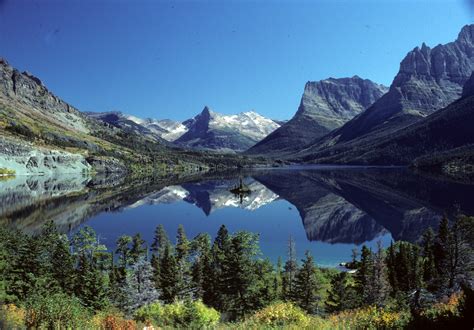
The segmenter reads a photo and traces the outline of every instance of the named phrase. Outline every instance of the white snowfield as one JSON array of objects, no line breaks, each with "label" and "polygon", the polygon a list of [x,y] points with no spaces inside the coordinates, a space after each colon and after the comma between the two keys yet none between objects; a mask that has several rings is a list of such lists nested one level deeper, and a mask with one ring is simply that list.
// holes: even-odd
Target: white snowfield
[{"label": "white snowfield", "polygon": [[[280,124],[253,111],[244,112],[233,115],[225,115],[209,110],[210,114],[209,129],[223,129],[233,131],[257,141],[262,139],[275,130],[280,127]],[[180,122],[167,119],[161,120],[148,118],[144,119],[125,114],[123,117],[145,127],[162,138],[171,142],[176,140],[188,131],[191,124],[192,120],[185,122],[191,123],[187,126]]]}]

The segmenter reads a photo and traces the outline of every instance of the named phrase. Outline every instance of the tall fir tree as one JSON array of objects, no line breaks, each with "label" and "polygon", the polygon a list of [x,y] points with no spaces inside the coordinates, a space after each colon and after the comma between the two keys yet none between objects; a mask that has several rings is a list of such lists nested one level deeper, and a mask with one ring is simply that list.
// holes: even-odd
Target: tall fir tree
[{"label": "tall fir tree", "polygon": [[349,276],[347,272],[340,272],[331,278],[331,284],[326,301],[325,302],[326,311],[330,313],[337,312],[358,307],[357,306],[357,294],[354,286],[349,283]]},{"label": "tall fir tree", "polygon": [[164,250],[163,255],[160,261],[160,285],[159,290],[161,294],[161,299],[166,303],[172,303],[176,298],[178,294],[178,288],[182,286],[179,282],[180,279],[178,275],[179,270],[177,262],[173,252],[171,244],[167,244]]},{"label": "tall fir tree", "polygon": [[155,287],[153,279],[153,270],[150,263],[142,256],[132,265],[124,286],[122,290],[124,294],[126,301],[125,311],[130,315],[139,308],[148,304],[150,304],[158,300],[159,294]]},{"label": "tall fir tree", "polygon": [[138,233],[132,237],[130,252],[129,250],[130,260],[132,264],[134,264],[138,262],[141,258],[147,258],[147,249],[145,240],[142,239],[140,234]]},{"label": "tall fir tree", "polygon": [[320,298],[318,295],[318,291],[320,287],[319,283],[317,282],[316,273],[317,269],[316,269],[312,255],[306,250],[305,257],[302,261],[302,266],[298,271],[295,278],[294,298],[298,306],[306,311],[311,314],[318,312],[318,305]]},{"label": "tall fir tree", "polygon": [[290,301],[294,299],[294,294],[295,294],[294,290],[296,274],[298,270],[298,265],[296,255],[296,249],[294,239],[290,235],[288,242],[287,256],[287,260],[284,267],[284,271],[282,281],[282,293],[284,300]]},{"label": "tall fir tree", "polygon": [[362,246],[361,252],[361,256],[357,271],[355,277],[357,290],[362,303],[365,304],[371,304],[372,291],[372,285],[371,281],[373,278],[373,272],[374,266],[373,254],[371,250],[364,245]]}]

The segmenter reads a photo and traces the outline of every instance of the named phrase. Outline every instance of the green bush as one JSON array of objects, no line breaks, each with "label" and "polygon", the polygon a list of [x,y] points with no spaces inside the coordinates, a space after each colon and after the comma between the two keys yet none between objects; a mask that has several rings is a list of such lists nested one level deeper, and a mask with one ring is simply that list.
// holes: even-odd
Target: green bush
[{"label": "green bush", "polygon": [[177,301],[171,304],[163,305],[158,302],[152,303],[137,310],[135,314],[135,319],[140,322],[146,323],[151,322],[159,326],[180,327],[186,327],[199,328],[208,327],[218,324],[220,317],[220,313],[213,308],[208,307],[200,301],[187,302]]},{"label": "green bush", "polygon": [[268,306],[257,312],[251,317],[249,321],[257,326],[277,327],[284,326],[292,326],[305,327],[309,324],[310,320],[309,316],[301,309],[291,303],[285,302],[278,302]]},{"label": "green bush", "polygon": [[46,296],[34,295],[29,298],[26,303],[26,313],[25,322],[28,328],[37,328],[60,329],[70,328],[74,329],[87,328],[91,315],[88,309],[82,306],[79,299],[62,293],[56,293]]}]

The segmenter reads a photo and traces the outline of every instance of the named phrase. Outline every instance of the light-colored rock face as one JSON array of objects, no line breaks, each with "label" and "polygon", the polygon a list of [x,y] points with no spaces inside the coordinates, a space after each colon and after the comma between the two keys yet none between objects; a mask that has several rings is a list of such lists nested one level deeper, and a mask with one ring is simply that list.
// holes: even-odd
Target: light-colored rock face
[{"label": "light-colored rock face", "polygon": [[398,92],[402,106],[404,111],[416,111],[423,115],[427,115],[446,106],[461,96],[462,88],[474,69],[474,25],[467,25],[461,30],[456,41],[431,48],[423,43],[421,47],[417,47],[407,54],[401,63],[399,72],[395,78],[391,87],[391,93]]},{"label": "light-colored rock face", "polygon": [[350,78],[330,78],[319,81],[306,83],[299,107],[294,117],[247,151],[250,154],[265,154],[279,156],[299,150],[316,139],[341,126],[348,121],[365,110],[384,94],[388,90],[385,86],[377,84],[369,80],[355,76]]},{"label": "light-colored rock face", "polygon": [[337,79],[331,78],[315,82],[308,82],[305,87],[301,102],[300,108],[295,116],[305,116],[329,130],[342,126],[343,124],[362,112],[371,105],[385,93],[389,88],[355,76],[351,78],[343,78]]},{"label": "light-colored rock face", "polygon": [[70,153],[68,152],[43,148],[35,147],[29,143],[12,140],[0,136],[0,168],[6,168],[15,171],[16,175],[31,174],[47,174],[60,173],[64,174],[71,173],[81,173],[90,171],[92,168],[83,155]]}]

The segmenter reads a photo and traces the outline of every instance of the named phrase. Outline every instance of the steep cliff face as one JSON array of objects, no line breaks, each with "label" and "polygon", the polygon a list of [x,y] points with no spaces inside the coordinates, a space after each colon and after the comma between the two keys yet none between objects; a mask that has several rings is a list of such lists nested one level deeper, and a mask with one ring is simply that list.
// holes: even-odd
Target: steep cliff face
[{"label": "steep cliff face", "polygon": [[23,107],[14,109],[17,111],[21,111],[28,107],[28,111],[31,112],[41,120],[46,120],[65,129],[70,129],[84,133],[89,133],[88,122],[87,117],[76,109],[53,94],[46,88],[40,79],[27,72],[22,73],[10,66],[6,60],[0,58],[0,101],[6,102],[6,100],[15,101],[21,103]]},{"label": "steep cliff face", "polygon": [[333,156],[331,162],[345,162],[346,153],[371,144],[383,137],[393,133],[416,122],[453,102],[461,96],[464,83],[468,80],[474,68],[474,25],[467,25],[461,31],[455,41],[444,45],[438,45],[432,49],[424,44],[410,51],[400,64],[400,69],[391,86],[389,92],[382,97],[363,113],[314,143],[313,145],[306,148],[303,153],[314,160],[322,159],[329,155]]},{"label": "steep cliff face", "polygon": [[369,80],[354,76],[354,77],[337,79],[331,78],[315,82],[307,82],[304,91],[298,110],[293,118],[260,142],[247,151],[251,154],[277,154],[296,150],[318,138],[339,127],[366,109],[382,96],[388,90],[385,86],[377,84]]}]

